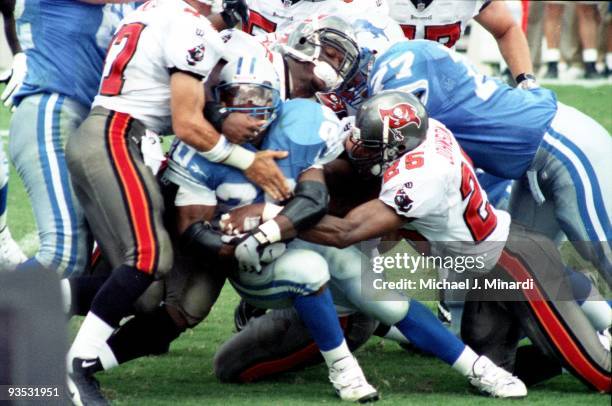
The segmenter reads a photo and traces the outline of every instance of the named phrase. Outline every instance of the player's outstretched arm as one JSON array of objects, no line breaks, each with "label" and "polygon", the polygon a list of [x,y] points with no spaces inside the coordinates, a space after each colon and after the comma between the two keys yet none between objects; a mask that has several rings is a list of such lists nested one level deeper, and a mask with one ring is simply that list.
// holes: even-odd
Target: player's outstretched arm
[{"label": "player's outstretched arm", "polygon": [[359,242],[383,236],[398,229],[408,221],[405,217],[400,216],[390,207],[377,198],[369,201],[353,209],[343,218],[327,215],[320,221],[316,225],[305,231],[299,233],[299,237],[305,240],[315,243],[343,248]]},{"label": "player's outstretched arm", "polygon": [[241,239],[236,246],[235,255],[239,262],[241,269],[258,272],[261,268],[260,260],[261,254],[265,248],[279,242],[294,238],[300,230],[306,229],[317,223],[326,213],[329,198],[324,176],[323,170],[319,168],[311,168],[301,173],[293,196],[276,216],[262,224]]},{"label": "player's outstretched arm", "polygon": [[499,49],[511,72],[514,78],[522,74],[533,74],[533,69],[527,40],[520,26],[517,24],[504,2],[498,1],[492,1],[482,12],[475,17],[475,20],[491,33],[495,38],[498,44]]}]

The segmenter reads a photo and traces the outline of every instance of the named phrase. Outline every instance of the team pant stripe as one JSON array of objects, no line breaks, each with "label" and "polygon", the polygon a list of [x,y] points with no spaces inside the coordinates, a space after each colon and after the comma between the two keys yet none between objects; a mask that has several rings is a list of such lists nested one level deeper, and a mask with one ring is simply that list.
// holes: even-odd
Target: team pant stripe
[{"label": "team pant stripe", "polygon": [[71,187],[69,174],[65,156],[65,151],[63,141],[60,137],[61,127],[61,111],[65,97],[60,96],[53,113],[53,122],[55,134],[54,140],[56,151],[62,151],[55,155],[60,172],[60,176],[62,195],[62,203],[68,213],[70,232],[66,231],[64,237],[65,244],[70,253],[68,263],[63,276],[68,277],[76,270],[79,247],[79,240],[83,237],[79,235],[78,221]]},{"label": "team pant stripe", "polygon": [[[557,350],[563,357],[566,363],[570,365],[572,369],[598,390],[609,392],[612,388],[612,384],[609,376],[599,371],[597,366],[592,364],[579,348],[572,337],[564,327],[557,317],[546,297],[540,290],[536,283],[533,289],[523,289],[523,292],[531,308]],[[520,260],[512,256],[504,249],[498,263],[502,266],[505,271],[517,281],[522,282],[527,280],[533,278],[524,266]]]},{"label": "team pant stripe", "polygon": [[[54,267],[58,273],[68,276],[73,272],[76,264],[77,250],[77,220],[73,205],[67,168],[63,154],[63,145],[61,137],[61,125],[60,118],[62,105],[65,98],[56,94],[42,96],[40,100],[37,121],[37,130],[38,150],[42,172],[48,195],[48,200],[52,209],[55,234],[55,240],[53,244],[53,255],[50,263],[44,263],[44,266]],[[43,247],[50,243],[46,239],[41,238]]]},{"label": "team pant stripe", "polygon": [[552,132],[553,135],[547,133],[544,137],[544,146],[547,151],[560,160],[571,176],[577,192],[578,204],[580,213],[590,238],[594,241],[606,241],[612,239],[612,228],[610,225],[610,220],[606,212],[604,202],[598,180],[592,167],[589,163],[587,158],[577,147],[559,133]]},{"label": "team pant stripe", "polygon": [[127,140],[127,134],[131,119],[129,115],[121,113],[113,113],[108,134],[108,143],[113,161],[123,190],[133,229],[136,246],[136,257],[135,268],[148,273],[154,272],[157,261],[158,252],[151,213],[151,207],[144,184],[138,173],[129,151]]},{"label": "team pant stripe", "polygon": [[[259,362],[240,373],[239,378],[239,382],[251,382],[294,369],[298,367],[309,365],[315,362],[320,354],[319,348],[314,341],[311,341],[303,347],[282,358],[263,361]],[[342,317],[339,319],[342,330],[345,331],[348,325],[348,317]]]}]

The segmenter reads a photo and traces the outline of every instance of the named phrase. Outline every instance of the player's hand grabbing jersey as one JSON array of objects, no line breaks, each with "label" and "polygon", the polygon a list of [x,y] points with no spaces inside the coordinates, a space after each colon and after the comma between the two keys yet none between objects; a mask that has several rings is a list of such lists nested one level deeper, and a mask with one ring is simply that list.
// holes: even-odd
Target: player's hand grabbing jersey
[{"label": "player's hand grabbing jersey", "polygon": [[[508,213],[495,209],[488,201],[486,193],[480,186],[477,180],[471,163],[450,131],[442,124],[434,119],[430,119],[426,138],[423,143],[391,164],[384,174],[379,199],[395,210],[398,215],[412,219],[410,225],[431,242],[482,242],[505,241],[509,233],[510,217]],[[390,115],[390,126],[395,122],[401,123],[402,105],[395,105],[380,113]],[[484,244],[482,249],[494,262],[501,251],[503,244]],[[443,248],[452,252],[452,246],[447,244]],[[406,125],[416,125],[419,123],[411,122]],[[489,254],[490,249],[499,252]]]},{"label": "player's hand grabbing jersey", "polygon": [[99,105],[111,110],[127,113],[144,123],[147,128],[161,134],[168,133],[171,128],[170,93],[170,75],[175,71],[184,71],[204,80],[223,54],[223,44],[218,33],[213,29],[208,19],[200,14],[184,1],[170,0],[154,0],[146,3],[123,20],[110,46],[106,59],[98,96],[94,100],[94,106]]},{"label": "player's hand grabbing jersey", "polygon": [[[293,189],[300,174],[310,168],[319,167],[336,158],[343,150],[343,133],[340,123],[331,110],[314,102],[304,99],[295,99],[284,103],[279,111],[278,116],[269,128],[260,148],[262,150],[280,150],[289,152],[288,157],[276,162]],[[177,196],[176,204],[180,206],[196,204],[218,207],[220,214],[239,206],[265,201],[263,191],[247,179],[242,172],[232,167],[208,161],[194,149],[183,143],[175,140],[171,152],[169,169],[166,173],[166,177],[181,187]],[[254,150],[248,143],[244,147]]]},{"label": "player's hand grabbing jersey", "polygon": [[448,47],[453,47],[464,31],[469,21],[478,14],[492,0],[463,0],[459,1],[453,0],[387,0],[389,4],[390,14],[401,26],[407,39],[425,39],[438,42]]}]

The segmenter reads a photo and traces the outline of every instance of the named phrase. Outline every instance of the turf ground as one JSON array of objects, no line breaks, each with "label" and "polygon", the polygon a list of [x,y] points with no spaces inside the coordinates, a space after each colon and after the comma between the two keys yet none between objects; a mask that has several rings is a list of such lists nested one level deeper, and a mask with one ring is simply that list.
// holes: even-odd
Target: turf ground
[{"label": "turf ground", "polygon": [[[172,344],[169,354],[137,360],[105,373],[98,374],[105,393],[116,405],[300,405],[338,402],[326,377],[326,369],[321,365],[300,372],[289,373],[270,381],[244,385],[223,385],[217,382],[212,371],[212,360],[216,348],[232,334],[232,313],[238,297],[230,287],[226,287],[207,320],[195,329],[188,331]],[[508,401],[488,399],[474,394],[464,379],[442,363],[432,358],[407,353],[394,343],[375,338],[356,353],[371,383],[378,387],[382,396],[381,405],[479,405],[500,404]],[[565,375],[529,389],[529,398],[510,402],[514,405],[610,405],[611,397],[590,392],[572,376]],[[585,112],[597,120],[612,134],[612,84],[588,89],[576,86],[554,86],[560,100]],[[14,237],[30,255],[36,248],[35,227],[27,196],[17,175],[11,167],[9,202],[9,224]],[[10,115],[6,108],[0,107],[0,133],[5,144]]]}]

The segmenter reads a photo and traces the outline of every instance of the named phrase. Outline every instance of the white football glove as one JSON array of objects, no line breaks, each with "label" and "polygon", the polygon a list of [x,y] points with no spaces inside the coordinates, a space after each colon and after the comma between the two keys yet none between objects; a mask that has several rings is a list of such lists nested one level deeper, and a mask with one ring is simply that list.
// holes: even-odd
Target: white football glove
[{"label": "white football glove", "polygon": [[154,132],[146,129],[145,133],[141,139],[141,151],[145,165],[151,169],[155,176],[162,164],[166,159],[163,152],[161,138]]},{"label": "white football glove", "polygon": [[251,234],[245,235],[241,241],[236,246],[234,254],[238,262],[240,271],[247,272],[255,272],[260,273],[262,268],[261,263],[266,264],[272,262],[283,254],[286,248],[285,244],[280,242],[269,244],[262,232],[258,230]]},{"label": "white football glove", "polygon": [[6,83],[6,87],[0,96],[0,99],[6,108],[13,109],[13,97],[18,91],[22,84],[27,72],[26,53],[18,53],[14,55],[12,67],[0,73],[0,83]]}]

